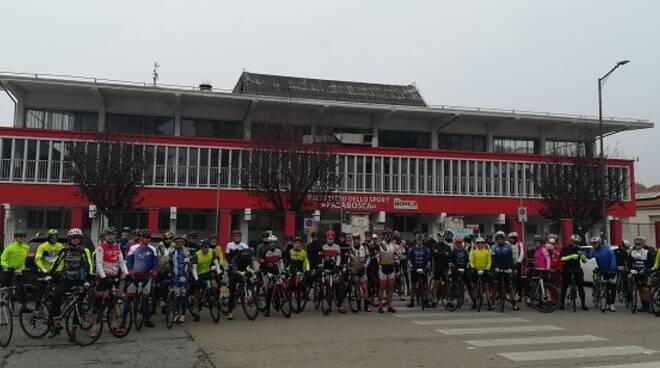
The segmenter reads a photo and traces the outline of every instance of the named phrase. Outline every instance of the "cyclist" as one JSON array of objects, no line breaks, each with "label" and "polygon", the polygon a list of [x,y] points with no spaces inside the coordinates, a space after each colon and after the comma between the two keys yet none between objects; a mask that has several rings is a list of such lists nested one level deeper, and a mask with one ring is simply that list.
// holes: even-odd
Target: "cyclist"
[{"label": "cyclist", "polygon": [[192,231],[185,235],[186,243],[186,245],[185,245],[188,250],[190,254],[194,254],[196,252],[200,249],[199,244],[198,237],[198,233],[194,231]]},{"label": "cyclist", "polygon": [[67,232],[68,244],[64,247],[51,267],[50,276],[46,279],[52,279],[52,275],[59,269],[62,273],[62,279],[53,291],[50,314],[50,319],[53,323],[53,327],[49,336],[51,338],[57,336],[60,332],[62,328],[60,321],[61,305],[65,293],[69,291],[72,287],[81,285],[92,275],[93,267],[92,258],[89,250],[82,245],[83,233],[79,228],[72,228]]},{"label": "cyclist", "polygon": [[[512,245],[505,240],[505,233],[501,231],[498,231],[495,236],[495,244],[491,248],[493,266],[495,271],[503,271],[512,270],[514,266],[514,253]],[[513,310],[519,310],[515,300],[515,296],[513,292],[513,286],[510,275],[507,272],[504,276],[507,281],[507,291],[511,297],[511,301],[513,306]]]},{"label": "cyclist", "polygon": [[341,250],[338,244],[334,243],[335,236],[335,232],[330,229],[325,232],[326,242],[321,248],[320,257],[321,264],[319,268],[330,272],[335,278],[333,285],[336,289],[335,295],[337,296],[337,303],[340,313],[347,313],[341,297],[343,294],[342,289],[342,285],[340,281],[339,272],[342,262]]},{"label": "cyclist", "polygon": [[[112,288],[114,280],[112,279],[118,276],[125,278],[128,273],[128,270],[121,249],[120,245],[116,240],[117,231],[112,226],[104,230],[104,241],[100,242],[94,253],[94,258],[96,266],[96,276],[98,279],[95,292],[95,305],[97,312],[101,313],[102,302],[108,290]],[[92,337],[96,337],[99,332],[97,325],[90,333]]]},{"label": "cyclist", "polygon": [[408,261],[408,252],[409,246],[407,242],[401,238],[401,235],[399,231],[395,230],[392,234],[392,237],[398,248],[398,254],[397,273],[396,275],[397,279],[403,278],[402,282],[406,285],[406,290],[410,290],[409,286],[410,282],[409,274]]},{"label": "cyclist", "polygon": [[132,234],[130,227],[123,227],[121,230],[121,235],[117,240],[117,241],[120,245],[120,247],[124,256],[126,256],[130,248],[128,246],[129,241],[131,241],[131,232]]},{"label": "cyclist", "polygon": [[236,293],[236,287],[239,280],[249,272],[254,273],[255,266],[254,265],[254,258],[249,247],[245,246],[246,247],[241,247],[235,252],[231,258],[229,269],[229,289],[230,293],[229,310],[227,317],[229,320],[233,319],[233,311],[236,305],[236,299],[238,296]]},{"label": "cyclist", "polygon": [[614,304],[616,297],[616,269],[617,271],[616,258],[614,253],[609,245],[603,244],[601,239],[599,236],[595,236],[590,239],[590,245],[593,247],[591,251],[586,254],[587,259],[595,258],[597,265],[597,271],[603,278],[606,283],[606,309],[609,309],[612,313],[616,311]]},{"label": "cyclist", "polygon": [[523,242],[521,241],[517,232],[513,231],[508,234],[509,241],[512,246],[514,260],[513,273],[513,278],[515,290],[519,292],[522,291],[522,282],[526,272],[527,249]]},{"label": "cyclist", "polygon": [[427,285],[428,281],[427,276],[431,261],[431,253],[429,249],[424,246],[424,241],[423,237],[416,237],[416,244],[408,250],[407,261],[409,263],[410,275],[410,302],[407,307],[411,308],[414,307],[415,301],[415,286],[418,280],[423,285]]},{"label": "cyclist", "polygon": [[346,256],[351,245],[348,241],[346,232],[340,232],[338,235],[337,240],[337,244],[339,245],[341,253],[342,258],[346,257]]},{"label": "cyclist", "polygon": [[14,230],[14,237],[15,240],[4,249],[0,258],[0,262],[2,267],[2,284],[5,286],[10,286],[15,285],[19,288],[17,290],[20,295],[21,301],[21,312],[30,312],[25,305],[25,294],[22,287],[23,283],[23,272],[26,267],[26,261],[29,250],[29,245],[25,242],[26,232],[22,230]]},{"label": "cyclist", "polygon": [[220,266],[224,268],[225,260],[224,250],[219,245],[218,238],[216,234],[211,234],[208,239],[209,241],[211,250],[213,251],[218,259],[218,262]]},{"label": "cyclist", "polygon": [[274,287],[266,277],[269,273],[276,276],[280,274],[280,271],[284,269],[284,264],[282,258],[282,250],[277,245],[278,238],[274,235],[270,235],[265,246],[260,249],[259,259],[260,267],[259,271],[261,272],[262,280],[266,283],[267,290],[265,312],[266,317],[270,316],[270,309]]},{"label": "cyclist", "polygon": [[168,291],[168,287],[165,281],[169,276],[169,258],[174,249],[173,244],[174,238],[174,234],[168,230],[163,233],[163,240],[156,245],[159,267],[159,274],[156,281],[152,312],[152,314],[156,314],[156,306],[160,303],[161,311],[163,311],[166,306],[166,299]]},{"label": "cyclist", "polygon": [[580,262],[585,263],[586,259],[580,249],[579,245],[581,241],[581,237],[577,234],[573,234],[570,239],[570,243],[562,248],[560,255],[562,264],[562,284],[560,302],[560,309],[565,309],[565,303],[566,293],[572,279],[574,281],[577,288],[581,303],[581,309],[588,312],[588,308],[585,303],[584,278],[584,274],[580,264]]},{"label": "cyclist", "polygon": [[361,244],[360,234],[356,233],[352,234],[353,246],[350,247],[348,253],[348,264],[351,280],[359,282],[363,297],[364,303],[363,310],[369,312],[371,311],[368,301],[368,284],[367,269],[370,263],[369,250],[365,245]]},{"label": "cyclist", "polygon": [[[473,271],[473,283],[476,285],[479,276],[477,271],[482,271],[483,273],[481,277],[483,282],[487,300],[492,301],[491,279],[489,273],[492,266],[492,257],[487,241],[482,237],[478,237],[476,240],[476,247],[470,252],[469,257],[470,267]],[[488,307],[490,311],[493,307],[489,304]],[[472,309],[476,309],[476,305],[474,305]]]},{"label": "cyclist", "polygon": [[241,251],[245,249],[249,249],[248,245],[241,241],[242,234],[240,230],[232,230],[232,241],[227,244],[225,248],[225,253],[227,262],[230,263],[232,262],[232,258]]},{"label": "cyclist", "polygon": [[193,312],[193,318],[196,322],[200,320],[200,314],[202,306],[201,295],[202,297],[202,290],[210,283],[211,290],[217,290],[218,288],[216,276],[220,268],[216,254],[210,250],[210,242],[207,240],[202,240],[199,245],[200,249],[194,253],[192,260],[192,274],[194,282],[193,288],[194,296],[194,302],[195,312]]},{"label": "cyclist", "polygon": [[141,244],[140,243],[140,230],[138,229],[133,229],[131,232],[131,237],[126,244],[125,252],[126,252],[124,256],[127,257],[128,254],[133,246]]},{"label": "cyclist", "polygon": [[[471,286],[471,282],[467,271],[469,267],[470,258],[468,251],[464,248],[463,243],[463,238],[457,235],[453,240],[454,244],[454,248],[452,250],[450,258],[450,265],[456,269],[462,269],[465,271],[461,275],[464,284],[473,303],[472,305],[472,309],[476,309],[475,299],[473,291]],[[451,234],[451,231],[445,231],[445,242],[449,234]]]},{"label": "cyclist", "polygon": [[[618,248],[614,252],[616,258],[617,264],[617,270],[624,270],[630,264],[630,258],[629,260],[631,249],[629,241],[624,239],[621,242]],[[639,242],[640,248],[642,247],[642,241]],[[637,241],[638,237],[634,240]]]},{"label": "cyclist", "polygon": [[[562,268],[561,255],[562,246],[558,242],[558,236],[553,233],[548,235],[546,243],[546,248],[547,248],[551,258],[550,271],[550,283],[555,286],[557,290],[561,290],[561,280]],[[553,295],[554,298],[558,298],[560,295]]]},{"label": "cyclist", "polygon": [[648,259],[648,250],[643,248],[643,240],[639,237],[634,240],[633,250],[631,250],[627,260],[628,262],[625,267],[630,270],[635,270],[637,274],[634,279],[638,286],[641,303],[641,307],[637,311],[644,312],[648,312],[650,305],[651,296],[649,290],[647,281],[648,279],[647,263]]},{"label": "cyclist", "polygon": [[56,260],[59,253],[64,247],[58,240],[58,230],[54,229],[49,229],[47,233],[47,241],[41,244],[37,249],[35,255],[35,263],[41,272],[48,273],[50,270],[54,261]]},{"label": "cyclist", "polygon": [[431,237],[427,240],[425,244],[431,251],[433,266],[433,273],[432,286],[431,288],[433,295],[437,295],[439,287],[445,287],[446,283],[452,249],[451,249],[450,243],[446,243],[444,231],[438,231],[438,241],[436,241]]},{"label": "cyclist", "polygon": [[290,262],[290,253],[293,247],[294,240],[294,236],[286,236],[285,238],[284,247],[282,250],[282,259],[285,265],[288,265]]},{"label": "cyclist", "polygon": [[[127,258],[127,266],[132,279],[127,288],[127,295],[130,303],[132,303],[132,298],[138,292],[139,284],[142,283],[142,291],[145,301],[142,311],[145,321],[144,323],[146,327],[153,327],[154,323],[151,320],[151,307],[148,301],[151,295],[152,279],[158,277],[158,268],[159,266],[156,248],[149,244],[151,237],[151,232],[147,229],[139,230],[140,239],[140,243],[135,245],[130,248]],[[124,313],[129,312],[126,308]]]},{"label": "cyclist", "polygon": [[384,240],[380,244],[378,250],[379,278],[379,313],[383,313],[383,303],[384,293],[387,293],[388,312],[395,313],[396,311],[393,307],[392,303],[393,295],[393,290],[395,282],[395,272],[396,262],[399,257],[399,248],[392,237],[392,229],[386,229],[383,233]]},{"label": "cyclist", "polygon": [[188,267],[190,262],[187,250],[184,246],[184,242],[182,237],[175,237],[173,249],[169,257],[169,267],[171,280],[170,284],[176,295],[176,305],[174,313],[174,322],[179,323],[185,322],[185,316],[187,308],[187,299]]},{"label": "cyclist", "polygon": [[293,242],[293,246],[289,253],[289,263],[285,265],[288,266],[293,275],[298,272],[300,272],[307,274],[310,272],[310,263],[308,257],[308,255],[303,246],[304,245],[302,237],[296,236]]}]

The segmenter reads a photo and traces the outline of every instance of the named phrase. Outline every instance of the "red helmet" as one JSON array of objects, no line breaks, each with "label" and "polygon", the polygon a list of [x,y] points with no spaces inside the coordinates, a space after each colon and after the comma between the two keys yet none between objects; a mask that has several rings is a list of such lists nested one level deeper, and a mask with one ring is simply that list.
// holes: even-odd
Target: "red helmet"
[{"label": "red helmet", "polygon": [[325,232],[326,239],[327,238],[334,238],[335,236],[335,232],[331,229],[330,229]]},{"label": "red helmet", "polygon": [[456,236],[454,239],[454,243],[457,244],[462,244],[463,242],[463,238],[460,236]]}]

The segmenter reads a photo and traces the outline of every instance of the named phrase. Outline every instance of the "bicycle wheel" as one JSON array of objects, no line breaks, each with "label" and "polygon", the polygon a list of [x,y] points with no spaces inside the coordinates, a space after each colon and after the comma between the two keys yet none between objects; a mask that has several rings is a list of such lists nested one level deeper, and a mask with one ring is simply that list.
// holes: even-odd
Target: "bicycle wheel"
[{"label": "bicycle wheel", "polygon": [[577,310],[577,292],[575,283],[573,282],[571,285],[570,295],[571,299],[572,307],[574,314]]},{"label": "bicycle wheel", "polygon": [[[652,294],[652,308],[656,316],[660,316],[660,287],[656,286]],[[656,282],[659,280],[655,280]]]},{"label": "bicycle wheel", "polygon": [[9,305],[4,302],[0,302],[0,346],[5,347],[8,345],[11,340],[13,333],[13,319],[11,311]]},{"label": "bicycle wheel", "polygon": [[464,294],[464,290],[462,290],[462,284],[460,279],[451,277],[448,281],[448,288],[447,293],[445,297],[444,306],[447,311],[454,311],[460,307],[462,303],[462,299]]},{"label": "bicycle wheel", "polygon": [[539,311],[543,313],[549,313],[554,312],[557,308],[557,300],[552,296],[559,295],[558,288],[551,284],[543,285],[545,290],[541,290],[541,287],[537,288],[538,298],[535,304],[535,308]]},{"label": "bicycle wheel", "polygon": [[537,281],[530,278],[530,282],[529,289],[526,293],[526,294],[523,298],[524,303],[526,304],[528,308],[532,308],[535,307],[538,302],[538,298],[537,296],[538,290]]},{"label": "bicycle wheel", "polygon": [[169,290],[167,297],[167,304],[165,312],[165,317],[166,325],[167,329],[171,329],[173,327],[176,314],[178,312],[177,305],[177,298],[176,294],[173,290]]},{"label": "bicycle wheel", "polygon": [[257,291],[258,289],[257,294],[256,303],[258,307],[260,312],[265,313],[266,311],[267,299],[267,295],[268,291],[266,285],[259,285]]},{"label": "bicycle wheel", "polygon": [[207,306],[209,310],[210,315],[215,324],[219,323],[222,311],[221,311],[218,298],[218,293],[216,289],[210,288],[212,289],[207,290],[206,297]]},{"label": "bicycle wheel", "polygon": [[321,284],[320,296],[319,294],[320,300],[320,307],[322,311],[323,315],[327,316],[332,310],[333,294],[332,289],[329,284],[325,283]]},{"label": "bicycle wheel", "polygon": [[133,319],[135,326],[136,331],[140,331],[143,326],[145,318],[143,313],[144,299],[143,295],[141,293],[137,293],[133,299],[131,309],[133,315]]},{"label": "bicycle wheel", "polygon": [[501,313],[503,313],[505,308],[507,292],[507,283],[505,279],[501,277],[500,282],[499,290],[500,288],[498,302],[499,300],[499,308]]},{"label": "bicycle wheel", "polygon": [[477,312],[480,312],[483,304],[483,297],[484,299],[483,292],[483,284],[481,278],[479,278],[477,282],[476,301],[476,308]]},{"label": "bicycle wheel", "polygon": [[259,311],[259,307],[257,303],[257,296],[253,285],[243,285],[242,289],[242,293],[240,295],[242,308],[246,317],[249,320],[254,321],[258,317]]},{"label": "bicycle wheel", "polygon": [[277,285],[273,293],[278,307],[282,313],[285,318],[290,318],[292,314],[292,302],[290,297],[283,285]]},{"label": "bicycle wheel", "polygon": [[633,280],[632,285],[631,300],[630,304],[632,313],[635,314],[637,310],[638,297],[639,291],[635,280]]},{"label": "bicycle wheel", "polygon": [[306,292],[304,284],[301,280],[296,286],[294,294],[295,301],[295,305],[294,312],[297,313],[302,313],[306,305],[307,301]]},{"label": "bicycle wheel", "polygon": [[8,296],[9,300],[8,307],[12,316],[14,317],[18,317],[21,315],[23,307],[19,297],[19,292],[17,288],[13,288],[8,290]]},{"label": "bicycle wheel", "polygon": [[100,338],[103,326],[103,322],[98,320],[98,315],[95,313],[93,308],[85,302],[80,302],[74,306],[72,312],[67,315],[66,325],[71,326],[71,331],[73,334],[74,341],[77,345],[86,346],[93,344]]},{"label": "bicycle wheel", "polygon": [[121,339],[128,335],[133,325],[133,315],[131,312],[131,307],[126,299],[115,295],[111,300],[110,305],[107,309],[106,314],[108,329],[113,336]]},{"label": "bicycle wheel", "polygon": [[361,290],[357,282],[350,282],[347,292],[347,298],[350,310],[354,313],[358,313],[361,308]]},{"label": "bicycle wheel", "polygon": [[47,305],[43,302],[39,301],[32,301],[25,304],[32,312],[30,313],[21,313],[19,319],[19,323],[23,331],[29,338],[36,339],[41,339],[50,331],[49,312]]}]

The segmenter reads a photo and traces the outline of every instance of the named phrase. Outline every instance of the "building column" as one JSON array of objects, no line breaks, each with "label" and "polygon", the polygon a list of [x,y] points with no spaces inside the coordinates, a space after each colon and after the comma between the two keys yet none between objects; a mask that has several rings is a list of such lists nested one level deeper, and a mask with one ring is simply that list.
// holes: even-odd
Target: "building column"
[{"label": "building column", "polygon": [[148,220],[147,218],[148,227],[149,231],[153,234],[159,233],[159,209],[157,208],[149,208],[148,211]]},{"label": "building column", "polygon": [[15,217],[11,205],[6,203],[7,204],[3,204],[4,220],[3,226],[4,228],[4,241],[3,245],[6,246],[13,241],[13,234],[15,230]]},{"label": "building column", "polygon": [[231,229],[231,210],[225,209],[220,209],[220,215],[218,221],[218,240],[219,244],[223,247],[229,242]]},{"label": "building column", "polygon": [[560,220],[561,228],[561,243],[562,245],[566,245],[570,243],[570,239],[573,234],[573,220],[571,219],[562,219]]},{"label": "building column", "polygon": [[610,244],[613,245],[618,245],[621,243],[622,239],[622,223],[620,219],[618,218],[614,218],[610,223]]},{"label": "building column", "polygon": [[177,228],[177,220],[176,222],[177,216],[177,207],[170,207],[169,222],[169,231],[174,234],[176,234]]},{"label": "building column", "polygon": [[77,207],[75,207],[70,209],[70,224],[71,228],[77,228],[82,229],[83,225],[83,208]]},{"label": "building column", "polygon": [[296,220],[296,212],[290,211],[286,211],[285,213],[284,226],[284,231],[285,237],[288,236],[295,236],[296,228],[295,224]]}]

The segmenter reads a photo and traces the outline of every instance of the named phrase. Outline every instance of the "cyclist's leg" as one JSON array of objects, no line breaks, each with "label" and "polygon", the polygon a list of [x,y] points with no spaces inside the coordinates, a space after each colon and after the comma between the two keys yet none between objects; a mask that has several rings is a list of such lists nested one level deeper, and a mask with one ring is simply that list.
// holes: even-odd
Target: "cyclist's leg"
[{"label": "cyclist's leg", "polygon": [[153,283],[151,278],[146,278],[148,279],[143,280],[143,287],[142,291],[143,295],[143,313],[145,321],[151,321],[151,295]]},{"label": "cyclist's leg", "polygon": [[586,305],[585,301],[586,299],[584,287],[584,274],[582,270],[578,270],[577,272],[573,273],[573,277],[575,278],[575,282],[576,286],[578,288],[578,292],[581,302],[581,304],[584,308]]},{"label": "cyclist's leg", "polygon": [[571,281],[572,275],[572,273],[568,271],[563,271],[565,272],[562,272],[561,282],[562,282],[561,286],[560,303],[560,307],[564,307],[565,304],[566,294]]},{"label": "cyclist's leg", "polygon": [[413,271],[411,274],[410,281],[410,302],[408,303],[408,307],[413,307],[415,303],[417,283],[420,275]]}]

